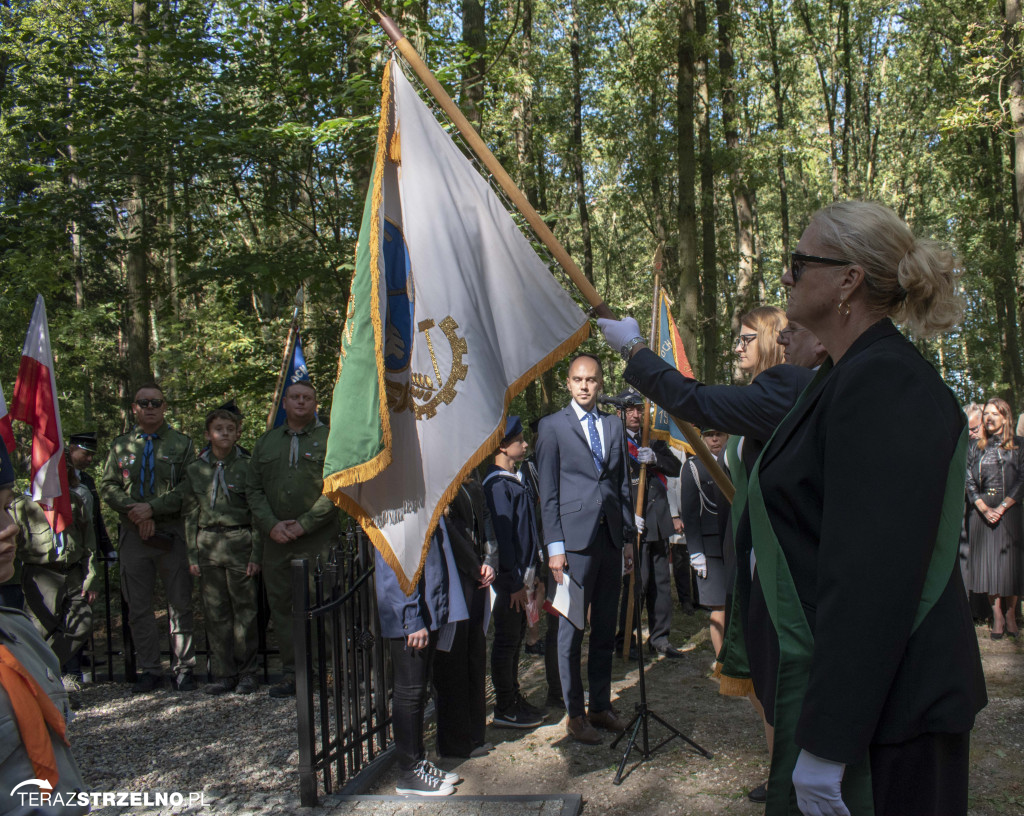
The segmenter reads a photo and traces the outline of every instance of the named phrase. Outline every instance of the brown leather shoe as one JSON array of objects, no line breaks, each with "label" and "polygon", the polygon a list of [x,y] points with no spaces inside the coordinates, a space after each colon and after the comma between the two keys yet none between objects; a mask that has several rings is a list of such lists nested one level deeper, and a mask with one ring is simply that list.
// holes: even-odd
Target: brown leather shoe
[{"label": "brown leather shoe", "polygon": [[602,737],[595,728],[591,725],[586,716],[580,714],[580,716],[568,718],[566,728],[568,735],[572,736],[575,740],[588,745],[600,744],[602,741]]},{"label": "brown leather shoe", "polygon": [[620,733],[625,731],[627,723],[613,708],[596,712],[591,712],[588,716],[589,722],[594,726],[601,727],[613,732]]}]

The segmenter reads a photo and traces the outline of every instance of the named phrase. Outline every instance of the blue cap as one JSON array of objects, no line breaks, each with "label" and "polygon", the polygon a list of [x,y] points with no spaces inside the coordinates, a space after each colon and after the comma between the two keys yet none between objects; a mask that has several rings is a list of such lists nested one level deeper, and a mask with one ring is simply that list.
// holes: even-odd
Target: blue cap
[{"label": "blue cap", "polygon": [[502,441],[508,440],[518,435],[523,433],[523,427],[519,416],[513,415],[507,418],[505,432],[504,436]]}]

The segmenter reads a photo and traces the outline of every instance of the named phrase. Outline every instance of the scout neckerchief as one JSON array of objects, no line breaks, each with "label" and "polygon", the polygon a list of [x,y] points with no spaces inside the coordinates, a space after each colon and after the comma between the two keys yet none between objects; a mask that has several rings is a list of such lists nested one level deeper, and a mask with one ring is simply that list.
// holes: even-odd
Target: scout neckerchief
[{"label": "scout neckerchief", "polygon": [[6,646],[0,644],[0,683],[8,695],[21,740],[32,766],[35,779],[47,780],[54,788],[60,779],[53,746],[48,730],[52,729],[64,745],[69,745],[65,733],[64,717],[31,674]]},{"label": "scout neckerchief", "polygon": [[138,436],[145,440],[140,470],[139,489],[140,497],[145,497],[148,477],[148,484],[150,495],[155,495],[155,456],[154,439],[160,439],[158,432],[146,433],[140,431]]},{"label": "scout neckerchief", "polygon": [[[750,578],[744,571],[745,558],[737,550],[737,574],[735,579],[723,646],[714,670],[714,676],[720,680],[719,694],[730,696],[748,696],[753,690],[744,634],[743,615],[750,588]],[[739,447],[742,437],[735,435],[729,437],[726,448],[726,461],[735,489],[735,494],[731,505],[730,516],[734,542],[747,501],[748,481],[746,467],[740,455]]]},{"label": "scout neckerchief", "polygon": [[222,492],[225,499],[230,502],[230,491],[226,478],[225,467],[232,457],[234,448],[229,454],[227,459],[222,460],[213,455],[212,448],[205,451],[201,454],[201,458],[213,467],[214,472],[210,490],[209,500],[211,509],[216,506],[219,493]]},{"label": "scout neckerchief", "polygon": [[[308,425],[302,429],[297,431],[293,429],[289,426],[285,424],[285,433],[291,436],[289,455],[289,466],[293,468],[298,467],[299,458],[299,436],[306,434],[311,429]],[[312,429],[322,427],[324,423],[320,421],[317,416]]]},{"label": "scout neckerchief", "polygon": [[[761,460],[774,439],[774,432],[755,464],[747,492],[751,529],[759,579],[779,643],[779,659],[774,718],[775,736],[765,816],[799,813],[792,784],[792,775],[800,750],[795,741],[795,733],[806,691],[814,647],[813,637],[784,554],[772,527],[759,482]],[[957,556],[962,515],[963,483],[968,435],[965,423],[950,464],[935,547],[931,557],[911,633],[915,632],[943,592]],[[841,797],[853,816],[870,816],[874,813],[869,757],[865,756],[860,762],[845,767]],[[827,359],[790,412],[795,412],[833,367]]]}]

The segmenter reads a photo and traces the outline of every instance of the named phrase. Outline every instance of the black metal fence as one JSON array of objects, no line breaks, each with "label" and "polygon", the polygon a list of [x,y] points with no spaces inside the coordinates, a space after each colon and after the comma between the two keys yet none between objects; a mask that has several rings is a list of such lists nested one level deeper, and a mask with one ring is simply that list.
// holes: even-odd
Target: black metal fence
[{"label": "black metal fence", "polygon": [[292,574],[298,722],[300,799],[302,806],[315,806],[318,801],[318,776],[322,775],[323,791],[329,795],[384,753],[392,738],[390,713],[391,673],[387,655],[380,638],[374,583],[374,549],[362,530],[350,528],[341,542],[330,550],[326,564],[310,564],[308,559],[292,560]]},{"label": "black metal fence", "polygon": [[[128,605],[120,590],[119,562],[96,557],[98,580],[92,588],[98,592],[97,602],[93,604],[93,628],[83,653],[86,658],[82,666],[83,673],[94,682],[113,681],[132,682],[137,679],[135,656],[128,619]],[[277,647],[269,645],[267,635],[269,612],[262,576],[258,576],[257,594],[259,601],[257,619],[259,668],[264,682],[268,682],[278,667],[271,662],[279,653]],[[193,595],[193,606],[195,621],[195,649],[198,673],[211,679],[208,660],[210,653],[201,601]],[[165,646],[161,655],[170,659],[172,653],[170,632]],[[157,590],[158,596],[163,591],[158,581]],[[161,604],[155,600],[154,608],[159,609]]]}]

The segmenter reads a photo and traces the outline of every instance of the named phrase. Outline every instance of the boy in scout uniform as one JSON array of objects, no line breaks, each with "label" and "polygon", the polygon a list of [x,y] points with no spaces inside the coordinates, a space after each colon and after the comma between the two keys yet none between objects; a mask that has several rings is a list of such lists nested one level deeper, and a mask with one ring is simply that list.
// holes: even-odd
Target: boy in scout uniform
[{"label": "boy in scout uniform", "polygon": [[325,563],[329,546],[336,540],[339,530],[338,510],[323,493],[323,466],[329,430],[316,416],[316,393],[310,381],[289,384],[284,393],[285,423],[266,432],[257,442],[253,450],[247,498],[258,531],[263,537],[263,575],[274,627],[279,643],[283,667],[283,681],[269,688],[271,697],[286,697],[295,695],[295,658],[292,637],[292,596],[290,578],[290,560],[320,557]]},{"label": "boy in scout uniform", "polygon": [[246,499],[246,486],[250,469],[250,456],[237,443],[237,420],[231,411],[221,408],[207,414],[205,436],[209,447],[186,468],[185,477],[176,489],[182,493],[190,573],[200,581],[215,682],[204,687],[204,693],[219,695],[233,690],[241,694],[251,694],[257,690],[257,577],[262,559],[262,547],[251,526],[251,514]]},{"label": "boy in scout uniform", "polygon": [[22,564],[21,581],[25,599],[25,608],[40,634],[53,650],[64,670],[85,644],[92,629],[92,604],[98,594],[91,588],[96,578],[95,561],[95,531],[88,503],[82,497],[88,490],[77,481],[73,468],[69,466],[69,485],[71,489],[72,524],[60,533],[54,534],[42,507],[27,496],[16,496],[11,504],[10,513],[19,528],[18,557]]},{"label": "boy in scout uniform", "polygon": [[137,426],[113,441],[101,483],[101,497],[120,515],[119,556],[122,589],[129,606],[129,623],[142,673],[131,690],[137,693],[152,692],[163,685],[160,638],[152,603],[156,577],[159,572],[169,602],[169,622],[172,638],[174,683],[179,692],[195,690],[191,598],[191,585],[181,512],[181,496],[172,492],[195,457],[192,440],[169,426],[165,420],[166,400],[160,387],[150,383],[137,390],[132,406]]},{"label": "boy in scout uniform", "polygon": [[[26,615],[19,610],[0,606],[0,746],[4,758],[0,765],[0,813],[80,814],[89,812],[89,803],[47,807],[33,806],[33,798],[38,803],[42,794],[59,794],[62,800],[76,799],[74,793],[87,791],[65,734],[71,711],[67,692],[63,687],[57,659],[40,637]],[[9,581],[13,575],[18,527],[12,521],[7,509],[13,502],[14,473],[4,446],[0,444],[0,584]],[[13,789],[28,780],[45,780],[47,789],[28,784],[12,794]]]}]

